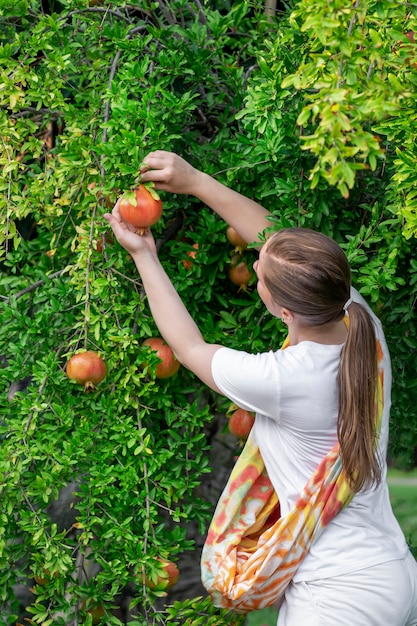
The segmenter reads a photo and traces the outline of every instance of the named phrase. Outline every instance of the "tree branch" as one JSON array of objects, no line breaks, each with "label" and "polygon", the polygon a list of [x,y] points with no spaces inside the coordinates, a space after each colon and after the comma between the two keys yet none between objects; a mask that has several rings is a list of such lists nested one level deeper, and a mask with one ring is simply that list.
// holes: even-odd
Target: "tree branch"
[{"label": "tree branch", "polygon": [[[0,296],[5,304],[9,304],[11,299],[18,299],[25,295],[25,294],[29,293],[33,291],[46,282],[45,278],[38,281],[27,287],[16,294],[9,297]],[[53,280],[61,275],[65,272],[67,268],[58,271],[48,276],[48,279]]]}]

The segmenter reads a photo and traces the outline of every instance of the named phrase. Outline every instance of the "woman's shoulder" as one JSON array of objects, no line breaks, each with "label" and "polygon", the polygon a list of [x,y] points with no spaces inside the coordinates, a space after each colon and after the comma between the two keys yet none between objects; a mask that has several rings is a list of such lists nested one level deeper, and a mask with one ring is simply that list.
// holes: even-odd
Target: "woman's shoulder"
[{"label": "woman's shoulder", "polygon": [[220,348],[215,354],[215,358],[218,363],[226,363],[231,367],[234,363],[236,367],[255,368],[259,374],[262,370],[265,375],[265,370],[278,368],[299,368],[303,369],[309,366],[310,363],[317,360],[328,360],[339,359],[340,355],[341,345],[334,345],[322,344],[311,341],[303,341],[295,345],[288,344],[283,347],[271,348],[264,351],[253,353],[246,351],[225,347]]}]

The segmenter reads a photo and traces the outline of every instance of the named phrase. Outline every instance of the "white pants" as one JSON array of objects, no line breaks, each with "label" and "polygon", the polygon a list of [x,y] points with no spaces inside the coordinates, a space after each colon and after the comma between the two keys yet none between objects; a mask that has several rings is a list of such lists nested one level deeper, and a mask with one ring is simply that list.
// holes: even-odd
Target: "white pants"
[{"label": "white pants", "polygon": [[389,562],[342,576],[306,582],[291,583],[286,592],[284,601],[279,613],[277,626],[417,626],[417,564],[410,553],[406,559]]}]

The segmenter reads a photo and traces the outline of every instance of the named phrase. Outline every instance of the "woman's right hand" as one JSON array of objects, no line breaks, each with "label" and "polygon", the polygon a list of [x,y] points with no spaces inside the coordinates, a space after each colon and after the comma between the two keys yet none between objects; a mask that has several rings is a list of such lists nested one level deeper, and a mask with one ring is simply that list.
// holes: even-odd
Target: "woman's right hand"
[{"label": "woman's right hand", "polygon": [[143,183],[151,181],[155,183],[155,189],[181,194],[197,195],[199,186],[199,181],[204,174],[192,166],[185,160],[177,154],[166,151],[158,150],[150,153],[146,156],[140,169],[141,179]]}]

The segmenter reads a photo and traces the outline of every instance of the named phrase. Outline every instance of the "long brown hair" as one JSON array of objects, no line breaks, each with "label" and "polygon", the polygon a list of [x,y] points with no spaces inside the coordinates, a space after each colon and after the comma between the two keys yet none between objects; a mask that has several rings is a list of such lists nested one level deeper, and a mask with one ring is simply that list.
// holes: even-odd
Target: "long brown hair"
[{"label": "long brown hair", "polygon": [[[272,297],[277,304],[302,317],[305,323],[315,326],[342,320],[345,314],[344,307],[350,297],[351,275],[348,260],[342,249],[331,238],[309,229],[299,228],[288,228],[274,233],[265,244],[265,261],[263,265],[263,280]],[[339,407],[337,429],[344,472],[353,492],[376,485],[381,479],[381,472],[376,449],[377,388],[378,372],[376,336],[372,318],[366,308],[359,303],[353,301],[348,308],[349,320],[347,338],[342,349],[338,373]]]}]

